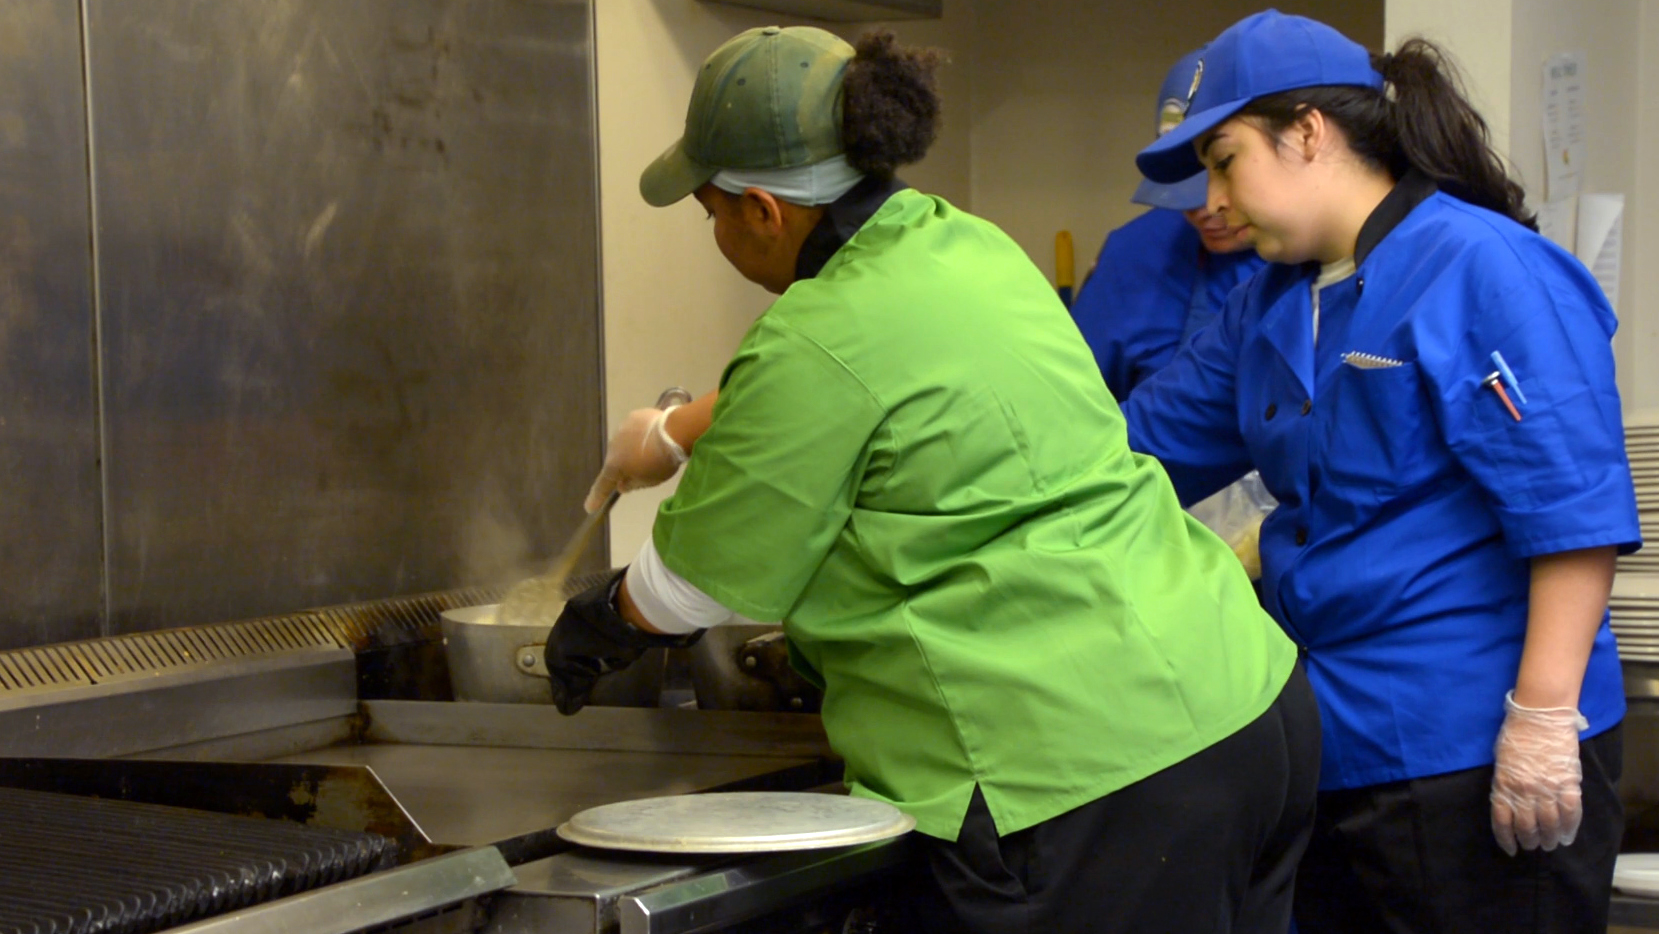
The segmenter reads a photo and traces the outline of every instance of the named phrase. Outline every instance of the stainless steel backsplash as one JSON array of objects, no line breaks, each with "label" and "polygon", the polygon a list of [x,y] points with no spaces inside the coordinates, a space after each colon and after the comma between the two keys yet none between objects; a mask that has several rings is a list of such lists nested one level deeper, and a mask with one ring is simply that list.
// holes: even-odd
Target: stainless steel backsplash
[{"label": "stainless steel backsplash", "polygon": [[587,2],[519,0],[0,0],[0,522],[0,648],[290,612],[308,607],[505,581],[536,566],[575,525],[603,444],[591,8]]}]

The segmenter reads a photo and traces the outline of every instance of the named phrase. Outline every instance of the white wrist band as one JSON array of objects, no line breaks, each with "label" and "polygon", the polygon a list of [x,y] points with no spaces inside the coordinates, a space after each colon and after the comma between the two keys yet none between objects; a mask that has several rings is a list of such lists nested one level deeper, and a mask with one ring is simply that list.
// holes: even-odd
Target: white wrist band
[{"label": "white wrist band", "polygon": [[1574,717],[1578,730],[1583,731],[1589,729],[1589,723],[1579,710],[1573,707],[1531,708],[1521,705],[1514,701],[1513,697],[1514,691],[1506,691],[1505,700],[1506,708],[1529,713],[1571,713]]},{"label": "white wrist band", "polygon": [[650,434],[657,439],[664,449],[668,451],[676,466],[683,466],[688,459],[686,452],[673,438],[667,431],[666,422],[669,415],[680,406],[672,405],[665,409],[654,419],[650,429]]}]

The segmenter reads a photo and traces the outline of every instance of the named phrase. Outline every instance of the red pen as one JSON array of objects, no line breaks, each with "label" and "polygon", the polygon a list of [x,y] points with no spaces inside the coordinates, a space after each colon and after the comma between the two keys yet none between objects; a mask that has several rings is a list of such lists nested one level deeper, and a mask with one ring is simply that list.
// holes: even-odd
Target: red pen
[{"label": "red pen", "polygon": [[1494,390],[1511,416],[1518,422],[1523,418],[1510,399],[1502,383],[1499,372],[1493,372],[1481,382],[1482,387]]}]

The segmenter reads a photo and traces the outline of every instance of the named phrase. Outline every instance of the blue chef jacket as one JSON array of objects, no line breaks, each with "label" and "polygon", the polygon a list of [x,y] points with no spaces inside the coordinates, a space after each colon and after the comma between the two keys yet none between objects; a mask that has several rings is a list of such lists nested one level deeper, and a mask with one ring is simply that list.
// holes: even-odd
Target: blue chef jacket
[{"label": "blue chef jacket", "polygon": [[[1316,347],[1310,293],[1317,266],[1274,266],[1233,295],[1219,322],[1134,393],[1124,408],[1132,446],[1161,459],[1185,501],[1196,501],[1254,465],[1280,504],[1261,529],[1264,603],[1299,646],[1320,702],[1324,725],[1323,789],[1360,787],[1491,764],[1506,691],[1513,687],[1524,639],[1532,556],[1599,546],[1640,547],[1640,534],[1610,347],[1616,319],[1596,284],[1576,259],[1508,219],[1437,192],[1427,179],[1408,174],[1373,214],[1358,237],[1356,275],[1323,289]],[[1604,617],[1586,672],[1580,703],[1592,736],[1618,724],[1625,709],[1614,639]],[[1483,380],[1496,369],[1491,352],[1501,351],[1526,399],[1518,423]],[[1365,369],[1343,359],[1354,351],[1381,358]]]},{"label": "blue chef jacket", "polygon": [[1211,255],[1203,247],[1198,233],[1179,211],[1153,208],[1109,234],[1101,249],[1094,269],[1079,291],[1070,312],[1094,355],[1109,389],[1120,403],[1139,384],[1170,362],[1189,338],[1218,315],[1232,290],[1266,264],[1252,251]]}]

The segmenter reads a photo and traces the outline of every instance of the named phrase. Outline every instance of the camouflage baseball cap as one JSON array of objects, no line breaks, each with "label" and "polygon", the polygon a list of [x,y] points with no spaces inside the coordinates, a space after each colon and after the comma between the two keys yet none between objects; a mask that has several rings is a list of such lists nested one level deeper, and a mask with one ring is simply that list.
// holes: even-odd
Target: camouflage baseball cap
[{"label": "camouflage baseball cap", "polygon": [[757,170],[792,168],[815,164],[842,153],[842,78],[855,53],[851,44],[818,27],[768,27],[750,29],[731,39],[710,55],[697,75],[682,137],[645,169],[640,178],[640,194],[652,206],[666,206],[685,198],[723,169]]}]

